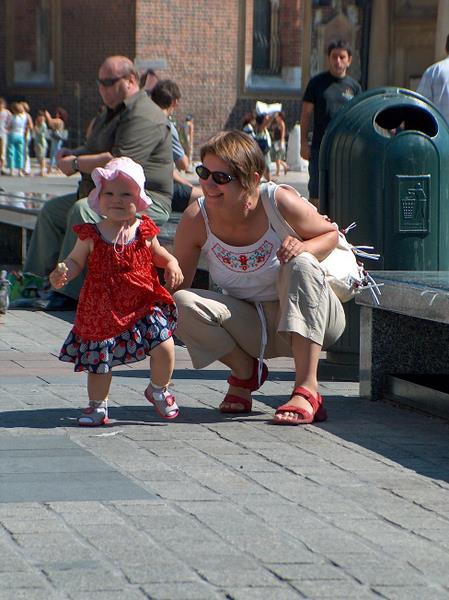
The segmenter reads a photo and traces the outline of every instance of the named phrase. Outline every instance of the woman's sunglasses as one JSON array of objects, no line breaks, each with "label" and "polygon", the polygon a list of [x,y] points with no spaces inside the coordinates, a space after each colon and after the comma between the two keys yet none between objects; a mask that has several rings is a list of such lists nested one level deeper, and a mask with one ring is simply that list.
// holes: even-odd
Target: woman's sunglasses
[{"label": "woman's sunglasses", "polygon": [[211,175],[213,180],[216,184],[221,185],[227,184],[236,179],[235,177],[223,172],[217,171],[212,172],[203,165],[198,165],[195,170],[199,178],[203,180],[207,180]]}]

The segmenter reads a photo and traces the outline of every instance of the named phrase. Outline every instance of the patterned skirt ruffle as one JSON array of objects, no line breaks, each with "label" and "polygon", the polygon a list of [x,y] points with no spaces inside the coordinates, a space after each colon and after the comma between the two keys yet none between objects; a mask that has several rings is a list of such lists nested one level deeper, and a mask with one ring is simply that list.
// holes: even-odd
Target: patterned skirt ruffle
[{"label": "patterned skirt ruffle", "polygon": [[87,371],[98,374],[108,373],[114,366],[136,362],[145,359],[152,349],[164,341],[171,337],[176,327],[177,315],[176,307],[172,305],[165,305],[161,306],[154,306],[151,311],[141,319],[130,329],[115,337],[100,341],[89,341],[83,340],[71,331],[64,343],[59,354],[59,360],[74,363],[74,371]]}]

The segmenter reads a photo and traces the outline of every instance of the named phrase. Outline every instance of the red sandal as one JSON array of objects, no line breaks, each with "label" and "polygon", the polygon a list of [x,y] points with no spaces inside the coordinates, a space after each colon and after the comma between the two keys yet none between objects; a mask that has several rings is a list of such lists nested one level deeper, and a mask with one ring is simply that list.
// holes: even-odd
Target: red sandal
[{"label": "red sandal", "polygon": [[[251,378],[243,380],[233,375],[230,375],[227,380],[228,384],[237,387],[254,391],[258,390],[266,380],[268,375],[268,366],[263,362],[260,385],[258,381],[258,373],[259,361],[254,358],[253,361],[253,370]],[[234,394],[226,394],[219,409],[221,413],[234,414],[240,413],[241,414],[250,413],[252,408],[252,399],[243,398]],[[227,403],[229,407],[225,409],[221,408],[223,403]],[[237,408],[237,405],[242,405],[244,409]]]},{"label": "red sandal", "polygon": [[[313,410],[312,414],[305,409],[290,405],[288,403],[281,406],[277,409],[272,421],[273,424],[282,425],[289,425],[310,424],[316,421],[318,422],[327,420],[327,412],[323,405],[324,400],[318,392],[316,397],[308,390],[302,386],[298,386],[293,391],[289,399],[297,395],[301,396],[309,402]],[[291,417],[287,419],[278,419],[277,416],[288,412],[298,414],[300,418]]]}]

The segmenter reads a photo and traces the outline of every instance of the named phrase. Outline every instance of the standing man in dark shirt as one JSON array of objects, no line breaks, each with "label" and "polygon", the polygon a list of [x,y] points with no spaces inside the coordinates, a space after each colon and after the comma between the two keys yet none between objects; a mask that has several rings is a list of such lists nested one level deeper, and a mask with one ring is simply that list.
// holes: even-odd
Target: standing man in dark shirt
[{"label": "standing man in dark shirt", "polygon": [[[304,94],[300,123],[301,131],[301,157],[309,162],[309,199],[318,209],[319,205],[319,154],[321,142],[329,122],[344,104],[362,91],[359,83],[346,74],[352,60],[351,46],[340,40],[329,44],[328,51],[329,70],[316,75],[309,81]],[[309,131],[313,120],[313,132],[311,146],[309,142]]]},{"label": "standing man in dark shirt", "polygon": [[[81,172],[78,194],[70,194],[47,201],[41,210],[31,241],[25,266],[25,270],[45,277],[55,266],[59,257],[68,256],[77,239],[72,228],[74,224],[98,222],[101,218],[88,206],[86,197],[94,185],[90,175],[94,168],[104,166],[113,156],[128,156],[143,167],[146,178],[146,189],[153,202],[146,212],[159,226],[167,221],[171,211],[171,200],[173,189],[172,135],[165,115],[139,86],[139,76],[131,60],[122,56],[111,56],[104,61],[99,70],[97,82],[102,100],[106,108],[95,120],[90,134],[84,145],[74,150],[64,149],[58,154],[58,167],[68,176]],[[81,274],[52,295],[44,310],[69,310],[75,307],[84,278]]]}]

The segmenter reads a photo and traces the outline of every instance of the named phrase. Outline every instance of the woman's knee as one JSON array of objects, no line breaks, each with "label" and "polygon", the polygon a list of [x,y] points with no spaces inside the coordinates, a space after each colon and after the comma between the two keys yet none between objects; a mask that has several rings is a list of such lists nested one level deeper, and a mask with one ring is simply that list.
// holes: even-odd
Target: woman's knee
[{"label": "woman's knee", "polygon": [[280,276],[288,280],[299,282],[312,279],[321,284],[324,284],[325,278],[324,272],[320,266],[319,262],[314,256],[309,253],[302,253],[283,265],[281,265]]},{"label": "woman's knee", "polygon": [[318,306],[322,299],[326,286],[325,275],[316,258],[307,252],[299,255],[287,263],[282,265],[279,273],[278,290],[280,302],[282,306],[287,300],[297,302],[302,305],[303,303],[310,308]]},{"label": "woman's knee", "polygon": [[195,303],[194,298],[197,295],[189,290],[179,290],[174,293],[173,297],[175,301],[179,315],[181,311],[187,310],[192,307]]},{"label": "woman's knee", "polygon": [[203,324],[216,326],[222,324],[230,315],[229,308],[224,304],[220,302],[220,296],[212,292],[205,290],[204,293],[199,293],[195,290],[186,289],[177,291],[174,295],[174,299],[178,310],[178,327],[185,328],[194,329],[199,327]]}]

